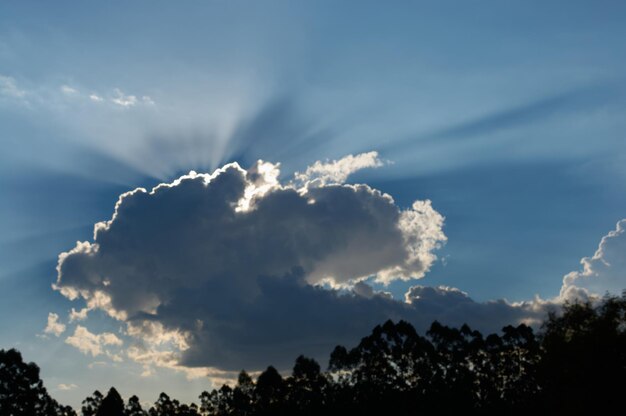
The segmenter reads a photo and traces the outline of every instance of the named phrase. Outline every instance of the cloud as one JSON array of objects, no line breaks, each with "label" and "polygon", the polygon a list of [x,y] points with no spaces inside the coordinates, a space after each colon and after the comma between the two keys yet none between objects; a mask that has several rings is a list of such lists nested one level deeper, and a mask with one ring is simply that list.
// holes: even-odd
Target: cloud
[{"label": "cloud", "polygon": [[354,156],[350,155],[338,160],[323,162],[317,161],[306,169],[304,173],[297,172],[295,175],[296,180],[305,183],[309,182],[318,183],[322,185],[329,183],[345,183],[348,177],[355,172],[362,169],[380,167],[385,164],[380,160],[376,151],[372,151]]},{"label": "cloud", "polygon": [[544,318],[547,311],[558,307],[558,303],[551,300],[542,300],[538,298],[528,301],[513,303],[501,299],[484,302],[476,302],[466,293],[456,288],[444,286],[432,287],[417,285],[410,288],[405,295],[405,301],[412,306],[417,314],[426,318],[425,324],[430,324],[433,320],[437,320],[448,325],[458,326],[467,323],[485,333],[497,331],[506,325],[524,323],[531,325],[538,324]]},{"label": "cloud", "polygon": [[[133,107],[139,104],[150,105],[154,105],[155,103],[150,96],[145,95],[139,98],[137,96],[124,93],[121,89],[115,88],[113,91],[114,95],[109,100],[114,104],[126,108]],[[94,101],[102,101],[102,98],[97,95],[93,94],[89,97]]]},{"label": "cloud", "polygon": [[[120,196],[112,220],[96,224],[93,242],[78,243],[75,248],[59,257],[57,289],[71,300],[80,296],[86,300],[88,309],[101,308],[117,319],[129,322],[129,334],[148,336],[179,333],[176,349],[193,355],[195,345],[214,338],[228,338],[222,331],[229,318],[245,332],[244,326],[253,324],[248,313],[272,314],[265,304],[269,298],[281,296],[271,302],[291,302],[302,296],[332,302],[338,295],[315,285],[325,284],[335,287],[348,287],[368,277],[387,283],[397,279],[415,279],[423,277],[437,257],[433,252],[445,239],[442,216],[433,209],[429,201],[418,201],[409,209],[399,209],[390,196],[364,185],[350,185],[331,182],[345,180],[347,168],[341,168],[342,175],[331,176],[312,187],[307,180],[300,187],[280,184],[278,165],[260,161],[247,171],[234,164],[229,164],[210,175],[192,172],[169,184],[159,185],[150,192],[139,188]],[[337,166],[377,164],[374,154],[352,156],[331,164]],[[224,317],[230,309],[241,309],[242,316]],[[159,330],[142,322],[156,322]],[[233,351],[231,362],[241,358]],[[215,359],[208,359],[206,364],[217,365]],[[93,342],[88,351],[98,351]]]},{"label": "cloud", "polygon": [[75,384],[71,384],[73,383],[68,384],[60,383],[62,384],[58,384],[57,388],[58,390],[67,391],[75,389],[79,387]]},{"label": "cloud", "polygon": [[[159,185],[150,192],[140,188],[121,195],[112,220],[96,224],[93,243],[83,242],[70,251],[59,256],[59,287],[69,299],[81,295],[93,305],[132,317],[138,313],[151,313],[166,301],[173,289],[195,287],[227,277],[249,295],[258,292],[257,276],[282,276],[300,268],[307,282],[313,284],[327,282],[338,286],[358,281],[373,275],[384,281],[421,278],[436,258],[432,251],[447,239],[442,231],[443,217],[433,209],[429,201],[418,201],[405,211],[397,207],[391,197],[365,185],[330,184],[321,186],[296,188],[278,183],[278,165],[260,161],[247,172],[235,164],[229,164],[210,175],[192,172],[169,184]],[[139,279],[146,279],[146,290],[140,296],[124,289]]]},{"label": "cloud", "polygon": [[44,332],[48,334],[52,334],[58,337],[65,331],[67,325],[61,324],[63,323],[58,322],[59,318],[58,314],[54,313],[49,313],[48,316],[46,329],[45,327]]},{"label": "cloud", "polygon": [[0,74],[0,95],[2,95],[13,98],[26,98],[27,93],[24,89],[19,88],[14,78]]},{"label": "cloud", "polygon": [[127,95],[120,90],[117,87],[114,91],[115,96],[111,100],[113,103],[123,107],[131,107],[136,105],[138,101],[137,97],[133,95]]},{"label": "cloud", "polygon": [[81,321],[86,319],[89,310],[88,308],[84,308],[78,311],[77,311],[73,308],[72,307],[69,317],[69,322]]},{"label": "cloud", "polygon": [[598,248],[592,257],[585,257],[581,259],[582,271],[573,271],[565,275],[559,297],[564,300],[579,298],[599,297],[608,292],[614,295],[620,295],[626,286],[626,218],[617,222],[615,230],[611,231],[601,239]]},{"label": "cloud", "polygon": [[71,87],[67,85],[62,85],[60,88],[61,92],[66,95],[71,95],[78,94],[78,90],[75,88]]},{"label": "cloud", "polygon": [[117,361],[120,357],[102,348],[105,346],[123,346],[123,341],[114,334],[106,332],[101,334],[95,334],[90,332],[87,328],[77,324],[74,334],[67,338],[65,342],[68,344],[73,346],[83,353],[86,354],[90,354],[94,357],[104,354]]},{"label": "cloud", "polygon": [[373,287],[362,281],[358,281],[352,288],[352,292],[356,295],[366,298],[370,299],[376,296],[382,296],[391,300],[393,297],[390,292],[380,291],[375,291]]},{"label": "cloud", "polygon": [[[155,101],[148,95],[139,96],[126,93],[119,88],[114,88],[106,92],[97,92],[85,93],[83,88],[64,84],[60,85],[38,85],[33,88],[25,89],[19,86],[16,80],[12,77],[0,74],[0,98],[5,97],[16,100],[32,108],[59,111],[72,111],[76,109],[75,105],[83,106],[85,102],[98,103],[105,103],[109,105],[102,107],[98,107],[100,111],[118,107],[128,108],[141,106],[145,107],[155,106]],[[91,113],[90,117],[97,117],[98,111]],[[110,113],[106,113],[107,117],[110,117]],[[60,104],[64,98],[62,107]]]},{"label": "cloud", "polygon": [[[59,255],[57,290],[70,299],[84,298],[88,309],[100,309],[126,324],[126,335],[131,339],[125,355],[143,365],[145,377],[153,373],[154,366],[189,372],[188,376],[208,375],[225,378],[238,369],[256,370],[270,364],[286,369],[299,353],[323,359],[336,344],[351,345],[385,319],[406,319],[424,332],[435,318],[451,324],[469,323],[480,330],[493,331],[509,323],[537,321],[544,315],[548,303],[534,302],[515,304],[503,301],[478,303],[456,288],[412,286],[403,302],[372,288],[366,280],[386,284],[396,280],[414,280],[423,277],[436,259],[435,250],[444,243],[443,218],[428,201],[416,201],[408,210],[398,207],[391,196],[364,185],[344,184],[349,174],[359,168],[380,165],[374,152],[324,164],[316,163],[293,182],[279,183],[279,165],[260,161],[246,171],[233,162],[210,174],[191,173],[149,191],[139,189],[120,195],[112,219],[95,225],[93,242],[80,242],[70,251]],[[97,355],[100,345],[81,329],[82,351]]]}]

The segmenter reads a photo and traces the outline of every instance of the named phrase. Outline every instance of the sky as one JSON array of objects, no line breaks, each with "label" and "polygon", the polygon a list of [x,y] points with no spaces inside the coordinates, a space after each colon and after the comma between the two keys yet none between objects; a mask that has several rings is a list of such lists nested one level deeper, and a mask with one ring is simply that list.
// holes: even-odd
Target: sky
[{"label": "sky", "polygon": [[0,348],[16,348],[41,367],[43,380],[55,399],[76,407],[91,391],[115,385],[125,398],[134,393],[152,403],[162,391],[189,403],[203,391],[231,379],[241,367],[255,372],[272,363],[285,372],[301,352],[325,362],[335,344],[352,345],[384,319],[406,319],[423,331],[434,318],[454,326],[465,321],[484,331],[495,331],[508,322],[538,323],[547,310],[575,297],[589,298],[626,289],[626,42],[626,4],[618,1],[496,1],[456,2],[283,1],[252,2],[212,1],[54,2],[0,2]]}]

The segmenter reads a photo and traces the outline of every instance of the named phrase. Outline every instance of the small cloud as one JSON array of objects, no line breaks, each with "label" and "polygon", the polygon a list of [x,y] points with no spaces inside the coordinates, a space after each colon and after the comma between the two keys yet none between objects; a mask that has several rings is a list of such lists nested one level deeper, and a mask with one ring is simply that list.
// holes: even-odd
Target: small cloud
[{"label": "small cloud", "polygon": [[72,383],[68,384],[60,383],[57,387],[58,390],[67,391],[76,389],[78,387],[77,385]]},{"label": "small cloud", "polygon": [[154,105],[155,103],[150,96],[143,96],[142,99],[143,103],[147,105]]},{"label": "small cloud", "polygon": [[115,97],[111,98],[111,101],[115,104],[124,107],[131,107],[137,105],[138,101],[137,97],[133,95],[127,95],[118,88],[114,89]]},{"label": "small cloud", "polygon": [[90,94],[89,97],[90,100],[96,102],[100,102],[104,101],[104,98],[96,94]]},{"label": "small cloud", "polygon": [[62,85],[60,88],[61,92],[66,95],[73,95],[78,93],[78,90],[74,88],[67,85]]},{"label": "small cloud", "polygon": [[93,369],[97,367],[105,367],[109,364],[107,362],[101,361],[95,361],[89,364],[88,363],[88,368],[91,369]]},{"label": "small cloud", "polygon": [[66,343],[75,347],[85,354],[90,354],[94,357],[104,354],[110,357],[113,355],[106,351],[102,347],[107,345],[120,346],[123,344],[122,340],[118,338],[115,334],[111,333],[94,334],[90,332],[84,327],[80,325],[77,325],[74,334],[66,339]]},{"label": "small cloud", "polygon": [[52,334],[58,337],[65,331],[67,325],[61,324],[63,323],[58,322],[59,316],[54,313],[49,313],[48,316],[47,325],[44,331],[47,334]]},{"label": "small cloud", "polygon": [[8,76],[0,75],[0,95],[2,95],[14,98],[23,98],[27,95],[26,91],[19,88],[14,78]]}]

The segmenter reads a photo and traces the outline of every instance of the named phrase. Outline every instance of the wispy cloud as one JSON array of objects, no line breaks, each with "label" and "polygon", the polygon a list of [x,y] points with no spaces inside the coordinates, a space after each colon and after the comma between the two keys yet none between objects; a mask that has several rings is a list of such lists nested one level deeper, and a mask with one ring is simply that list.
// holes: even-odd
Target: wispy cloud
[{"label": "wispy cloud", "polygon": [[114,91],[114,97],[110,99],[113,103],[123,107],[131,107],[136,105],[138,101],[136,96],[132,95],[128,95],[124,93],[117,87]]},{"label": "wispy cloud", "polygon": [[0,95],[3,95],[7,97],[22,99],[26,97],[27,91],[18,87],[16,80],[14,78],[0,74]]},{"label": "wispy cloud", "polygon": [[64,94],[69,96],[74,95],[78,93],[78,90],[74,88],[67,85],[62,85],[60,88],[61,92]]},{"label": "wispy cloud", "polygon": [[84,88],[80,86],[74,85],[63,84],[59,86],[43,85],[28,89],[19,86],[16,80],[12,77],[0,74],[0,95],[10,99],[22,101],[30,104],[31,101],[44,109],[56,110],[60,102],[71,99],[94,103],[107,103],[113,108],[117,107],[128,108],[139,106],[152,106],[156,105],[155,101],[148,95],[143,95],[139,97],[133,94],[129,94],[116,87],[108,91],[98,92]]},{"label": "wispy cloud", "polygon": [[295,172],[295,179],[305,184],[306,182],[319,184],[334,183],[345,183],[349,176],[360,170],[368,168],[375,168],[383,166],[384,162],[379,157],[378,152],[373,151],[356,155],[350,155],[338,160],[328,161],[324,162],[318,161],[306,169],[304,173]]},{"label": "wispy cloud", "polygon": [[140,98],[134,95],[124,93],[121,89],[115,87],[114,94],[110,101],[115,104],[122,107],[132,107],[136,106],[140,104],[151,105],[155,104],[151,97],[147,96],[143,96]]}]

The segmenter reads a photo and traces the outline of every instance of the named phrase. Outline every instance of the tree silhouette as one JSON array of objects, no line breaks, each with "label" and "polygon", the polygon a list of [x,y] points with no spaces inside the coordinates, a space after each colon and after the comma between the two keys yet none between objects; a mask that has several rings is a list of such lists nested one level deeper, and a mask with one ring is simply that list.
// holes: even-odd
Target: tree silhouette
[{"label": "tree silhouette", "polygon": [[179,408],[179,402],[176,400],[172,400],[166,393],[162,392],[152,408],[149,409],[148,414],[151,416],[173,416],[178,414]]},{"label": "tree silhouette", "polygon": [[384,325],[375,327],[371,335],[363,338],[357,346],[348,352],[343,346],[337,346],[331,355],[329,366],[332,377],[338,381],[332,386],[332,407],[345,412],[357,409],[361,413],[385,412],[389,399],[395,402],[394,411],[401,414],[414,410],[417,402],[423,403],[422,391],[430,384],[433,373],[432,361],[434,357],[434,349],[427,340],[419,336],[411,325],[401,320],[396,324],[388,320]]},{"label": "tree silhouette", "polygon": [[284,380],[278,372],[273,366],[269,366],[265,371],[260,374],[257,380],[255,392],[256,400],[256,407],[259,415],[277,415],[281,414],[285,411],[284,402],[286,390],[286,386]]},{"label": "tree silhouette", "polygon": [[292,375],[287,381],[287,402],[291,413],[307,415],[319,414],[325,405],[324,396],[328,386],[328,380],[321,372],[320,365],[314,360],[301,355],[297,358],[293,368]]},{"label": "tree silhouette", "polygon": [[232,414],[236,416],[247,416],[252,414],[254,402],[254,392],[255,386],[251,377],[243,370],[239,373],[237,384],[232,393]]},{"label": "tree silhouette", "polygon": [[124,413],[127,416],[145,416],[148,414],[143,409],[140,403],[139,399],[135,394],[129,398],[125,408]]},{"label": "tree silhouette", "polygon": [[124,403],[121,397],[115,388],[111,387],[106,396],[102,401],[96,413],[96,416],[124,416]]},{"label": "tree silhouette", "polygon": [[479,405],[475,388],[475,377],[476,373],[472,371],[471,356],[476,354],[476,350],[481,350],[482,337],[480,333],[471,330],[466,324],[459,329],[451,328],[434,321],[426,335],[432,340],[435,353],[433,376],[429,387],[430,393],[434,399],[442,404],[449,413],[474,408]]},{"label": "tree silhouette", "polygon": [[620,407],[626,379],[626,293],[621,298],[613,297],[605,297],[599,305],[595,306],[589,302],[566,304],[561,315],[552,312],[543,326],[542,354],[539,372],[543,390],[542,395],[544,408],[561,412],[578,413],[596,413],[604,409],[615,409]]},{"label": "tree silhouette", "polygon": [[101,404],[104,397],[98,390],[95,390],[94,393],[83,400],[81,410],[83,416],[95,416]]},{"label": "tree silhouette", "polygon": [[498,352],[499,364],[493,374],[499,376],[497,387],[500,401],[507,404],[509,408],[522,409],[528,406],[532,407],[533,399],[538,395],[540,388],[536,373],[540,354],[540,345],[535,336],[532,329],[524,324],[515,327],[509,326],[503,327],[502,346]]},{"label": "tree silhouette", "polygon": [[33,363],[25,363],[20,353],[14,349],[7,350],[0,350],[0,414],[5,415],[54,416],[52,415],[76,416],[75,412],[70,407],[60,405],[50,397],[39,376],[39,367]]},{"label": "tree silhouette", "polygon": [[229,385],[224,385],[219,389],[214,389],[209,393],[205,391],[200,395],[201,403],[200,411],[213,415],[229,415],[233,413],[232,405],[233,403],[233,390]]}]

